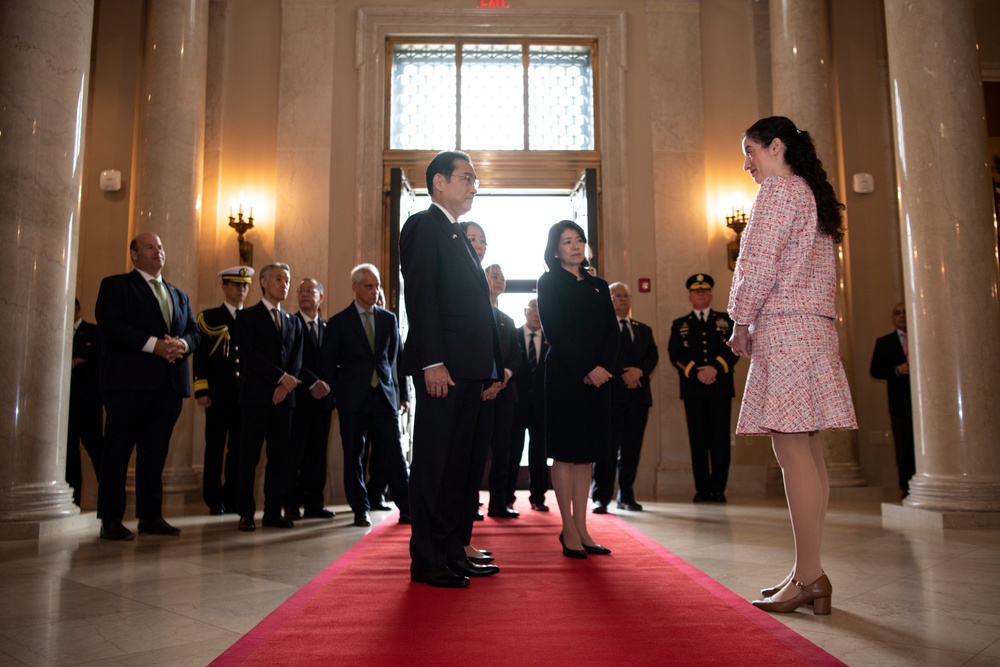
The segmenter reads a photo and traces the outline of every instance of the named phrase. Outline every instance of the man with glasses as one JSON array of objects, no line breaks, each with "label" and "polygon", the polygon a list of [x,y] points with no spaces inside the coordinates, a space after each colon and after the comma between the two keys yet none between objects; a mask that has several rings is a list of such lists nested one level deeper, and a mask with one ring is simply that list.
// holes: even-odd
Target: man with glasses
[{"label": "man with glasses", "polygon": [[611,439],[605,457],[594,462],[592,498],[594,502],[594,513],[605,513],[613,495],[616,467],[619,485],[617,508],[630,511],[641,511],[642,507],[635,499],[633,487],[636,477],[644,433],[652,401],[649,377],[658,363],[658,351],[651,327],[631,318],[631,294],[627,285],[617,282],[608,286],[620,329],[619,348],[612,385]]},{"label": "man with glasses", "polygon": [[438,153],[426,170],[427,188],[433,202],[429,208],[410,217],[401,229],[399,250],[409,328],[403,359],[403,372],[414,378],[416,406],[410,486],[411,540],[411,581],[437,587],[458,588],[469,586],[469,577],[490,576],[500,571],[496,565],[478,565],[468,561],[460,532],[464,496],[472,466],[472,445],[484,384],[498,379],[503,367],[499,349],[499,335],[490,300],[490,290],[477,257],[456,220],[470,210],[479,184],[469,155],[458,151]]}]

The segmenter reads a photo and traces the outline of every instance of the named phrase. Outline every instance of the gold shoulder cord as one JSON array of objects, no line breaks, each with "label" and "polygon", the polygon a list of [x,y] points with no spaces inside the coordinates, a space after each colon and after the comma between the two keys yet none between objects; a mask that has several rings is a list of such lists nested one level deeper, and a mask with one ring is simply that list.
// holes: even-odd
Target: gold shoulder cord
[{"label": "gold shoulder cord", "polygon": [[216,339],[214,344],[210,352],[210,355],[215,353],[221,343],[222,344],[223,355],[228,357],[229,353],[229,349],[230,337],[228,325],[221,325],[217,327],[212,327],[207,324],[204,319],[204,312],[198,314],[197,319],[197,323],[200,329],[208,336]]}]

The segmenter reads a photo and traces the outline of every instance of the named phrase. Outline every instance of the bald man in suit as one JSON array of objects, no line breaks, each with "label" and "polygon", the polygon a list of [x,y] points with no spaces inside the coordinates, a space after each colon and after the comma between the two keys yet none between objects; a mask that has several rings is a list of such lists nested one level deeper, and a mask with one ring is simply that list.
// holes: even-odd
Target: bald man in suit
[{"label": "bald man in suit", "polygon": [[96,318],[103,342],[100,385],[106,413],[105,438],[98,492],[98,515],[102,522],[101,538],[111,540],[131,540],[135,534],[122,524],[126,503],[125,485],[132,451],[136,449],[136,511],[139,533],[158,535],[179,535],[180,530],[166,522],[162,515],[162,474],[173,428],[181,412],[182,399],[190,396],[188,357],[199,345],[201,337],[186,294],[161,278],[166,253],[160,238],[153,233],[140,233],[130,243],[130,255],[134,268],[133,272],[107,277],[102,281],[95,308]]}]

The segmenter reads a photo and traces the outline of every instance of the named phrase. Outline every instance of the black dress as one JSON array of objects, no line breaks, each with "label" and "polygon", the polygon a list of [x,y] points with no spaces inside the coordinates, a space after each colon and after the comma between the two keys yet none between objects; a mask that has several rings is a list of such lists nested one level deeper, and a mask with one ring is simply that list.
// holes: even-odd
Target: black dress
[{"label": "black dress", "polygon": [[620,335],[607,283],[603,280],[586,274],[582,281],[560,267],[542,274],[537,283],[538,311],[549,348],[544,360],[545,376],[545,440],[547,456],[557,461],[576,463],[593,462],[602,456],[608,445],[610,422],[610,381],[598,388],[584,383],[584,377],[598,365],[614,373]]}]

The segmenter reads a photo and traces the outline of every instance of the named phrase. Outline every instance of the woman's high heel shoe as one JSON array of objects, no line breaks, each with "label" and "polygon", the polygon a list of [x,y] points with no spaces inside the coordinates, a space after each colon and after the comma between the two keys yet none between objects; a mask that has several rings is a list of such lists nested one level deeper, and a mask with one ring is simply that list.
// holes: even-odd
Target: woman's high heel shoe
[{"label": "woman's high heel shoe", "polygon": [[583,559],[587,558],[587,550],[575,550],[567,548],[564,541],[562,532],[559,535],[559,540],[562,546],[563,555],[570,558]]},{"label": "woman's high heel shoe", "polygon": [[770,596],[762,600],[756,600],[752,602],[753,606],[766,611],[780,613],[791,613],[800,607],[813,602],[815,615],[827,615],[831,614],[832,585],[827,576],[824,574],[810,584],[805,584],[793,578],[792,583],[799,588],[798,595],[786,601],[773,601]]},{"label": "woman's high heel shoe", "polygon": [[611,550],[599,544],[592,545],[588,545],[584,544],[583,546],[586,553],[592,555],[611,555]]}]

